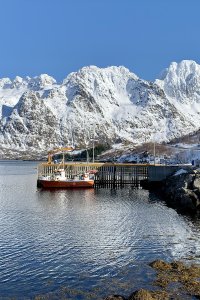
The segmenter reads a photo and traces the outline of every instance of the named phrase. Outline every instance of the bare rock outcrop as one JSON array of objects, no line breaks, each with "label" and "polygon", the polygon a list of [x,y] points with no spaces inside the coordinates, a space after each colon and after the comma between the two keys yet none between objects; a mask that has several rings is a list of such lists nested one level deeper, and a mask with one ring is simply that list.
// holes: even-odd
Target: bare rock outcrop
[{"label": "bare rock outcrop", "polygon": [[166,201],[184,209],[199,210],[200,208],[200,170],[196,169],[190,169],[186,170],[182,170],[186,172],[178,172],[171,176],[167,178],[167,179],[164,185],[163,189],[166,199]]}]

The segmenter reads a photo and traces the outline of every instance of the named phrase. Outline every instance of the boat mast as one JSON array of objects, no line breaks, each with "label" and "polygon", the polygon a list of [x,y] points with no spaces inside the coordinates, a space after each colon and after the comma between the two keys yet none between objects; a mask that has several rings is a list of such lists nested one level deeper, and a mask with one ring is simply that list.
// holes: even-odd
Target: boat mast
[{"label": "boat mast", "polygon": [[64,150],[62,154],[63,154],[63,168],[64,170],[65,163],[65,159]]}]

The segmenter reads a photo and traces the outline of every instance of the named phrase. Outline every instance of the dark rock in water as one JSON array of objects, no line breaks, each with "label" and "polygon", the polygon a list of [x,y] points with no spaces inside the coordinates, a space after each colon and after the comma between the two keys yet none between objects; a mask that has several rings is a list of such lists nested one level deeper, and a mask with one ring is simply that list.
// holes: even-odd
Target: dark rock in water
[{"label": "dark rock in water", "polygon": [[161,260],[157,260],[152,262],[149,264],[152,268],[159,270],[164,270],[162,271],[166,270],[170,270],[172,267],[170,263],[165,262]]},{"label": "dark rock in water", "polygon": [[142,289],[133,293],[128,299],[129,300],[165,300],[163,299],[167,300],[170,299],[168,293],[165,291],[150,291],[143,289]]},{"label": "dark rock in water", "polygon": [[[157,278],[154,284],[160,287],[169,289],[170,284],[175,283],[183,284],[182,285],[182,292],[186,293],[192,295],[190,296],[200,297],[200,265],[194,265],[188,266],[186,265],[182,262],[176,261],[169,264],[159,260],[150,263],[150,266],[157,270]],[[168,298],[164,298],[162,299],[166,299]]]},{"label": "dark rock in water", "polygon": [[130,300],[152,300],[154,299],[149,291],[142,289],[140,290],[135,292],[127,299]]},{"label": "dark rock in water", "polygon": [[109,295],[111,296],[107,296],[104,300],[126,300],[123,296],[119,295]]},{"label": "dark rock in water", "polygon": [[200,175],[199,171],[195,170],[188,169],[186,173],[182,173],[178,175],[173,175],[167,178],[164,185],[163,190],[164,193],[166,197],[166,201],[170,203],[174,203],[175,205],[184,209],[196,210],[200,209]]},{"label": "dark rock in water", "polygon": [[177,261],[175,261],[170,264],[173,270],[182,271],[187,269],[183,262]]},{"label": "dark rock in water", "polygon": [[198,299],[200,299],[200,282],[197,280],[193,280],[195,281],[186,281],[184,284],[184,288],[186,289],[187,293],[194,296]]},{"label": "dark rock in water", "polygon": [[[151,290],[141,289],[133,292],[126,300],[158,300],[193,299],[195,296],[195,299],[200,299],[200,265],[196,264],[188,265],[180,261],[174,261],[170,263],[166,262],[162,260],[156,260],[148,264],[156,270],[156,280],[152,284],[158,287],[163,289],[159,290]],[[112,295],[105,298],[104,300],[125,300],[124,296],[116,295]]]}]

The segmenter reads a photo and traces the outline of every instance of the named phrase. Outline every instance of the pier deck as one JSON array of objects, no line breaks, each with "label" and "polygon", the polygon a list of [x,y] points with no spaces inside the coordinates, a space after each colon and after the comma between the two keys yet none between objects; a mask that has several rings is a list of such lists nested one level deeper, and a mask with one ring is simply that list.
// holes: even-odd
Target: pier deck
[{"label": "pier deck", "polygon": [[165,178],[184,166],[170,166],[160,165],[138,164],[134,164],[126,163],[128,164],[118,163],[97,163],[99,162],[91,163],[70,162],[63,164],[53,164],[43,163],[38,166],[38,181],[41,176],[48,176],[53,174],[55,170],[61,167],[65,169],[66,177],[68,178],[72,178],[77,175],[91,170],[96,170],[98,171],[95,176],[95,188],[112,187],[122,187],[126,185],[130,185],[137,188],[144,183],[149,183],[160,182],[165,179]]}]

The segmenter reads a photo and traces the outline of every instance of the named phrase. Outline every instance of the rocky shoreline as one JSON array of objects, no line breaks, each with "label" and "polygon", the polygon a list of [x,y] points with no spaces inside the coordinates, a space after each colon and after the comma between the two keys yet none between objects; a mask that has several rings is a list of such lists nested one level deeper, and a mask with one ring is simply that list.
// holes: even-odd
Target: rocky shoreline
[{"label": "rocky shoreline", "polygon": [[164,196],[167,203],[171,204],[176,207],[185,210],[196,211],[200,211],[200,169],[196,168],[193,169],[189,168],[185,168],[180,170],[171,176],[167,178],[162,187],[162,192]]},{"label": "rocky shoreline", "polygon": [[156,272],[156,279],[152,283],[153,286],[155,286],[155,290],[151,290],[141,289],[133,292],[128,298],[121,295],[111,295],[107,296],[104,300],[163,300],[200,299],[200,265],[195,265],[195,264],[188,266],[182,262],[174,262],[168,263],[164,261],[160,260],[156,260],[149,264]]}]

